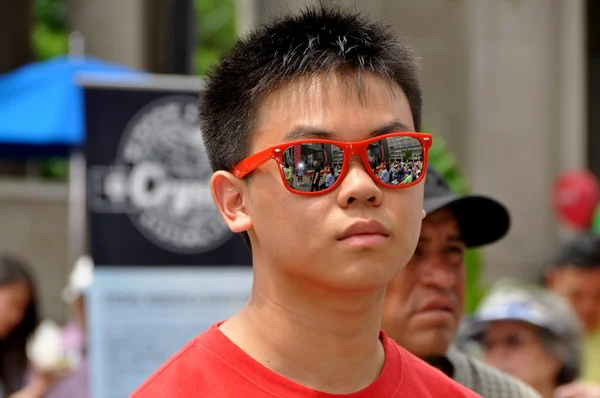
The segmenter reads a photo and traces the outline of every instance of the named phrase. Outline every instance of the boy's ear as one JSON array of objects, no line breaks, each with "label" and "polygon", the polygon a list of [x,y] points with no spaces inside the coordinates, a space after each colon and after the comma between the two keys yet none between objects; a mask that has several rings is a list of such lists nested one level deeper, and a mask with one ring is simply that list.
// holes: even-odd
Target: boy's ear
[{"label": "boy's ear", "polygon": [[252,228],[252,221],[245,206],[244,196],[247,192],[245,181],[237,178],[230,173],[225,171],[218,171],[213,174],[210,184],[212,197],[224,221],[233,233],[245,232]]}]

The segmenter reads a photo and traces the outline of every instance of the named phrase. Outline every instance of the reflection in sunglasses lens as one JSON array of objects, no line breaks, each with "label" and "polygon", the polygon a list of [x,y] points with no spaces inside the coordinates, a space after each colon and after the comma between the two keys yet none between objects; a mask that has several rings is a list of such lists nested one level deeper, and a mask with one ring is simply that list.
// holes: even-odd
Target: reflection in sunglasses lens
[{"label": "reflection in sunglasses lens", "polygon": [[419,140],[413,137],[401,136],[396,136],[373,142],[368,148],[367,154],[372,171],[376,175],[380,182],[391,185],[397,185],[408,184],[419,181],[423,173],[423,161],[424,153],[423,148]]},{"label": "reflection in sunglasses lens", "polygon": [[331,187],[339,176],[343,165],[343,152],[341,148],[335,145],[318,143],[306,143],[292,146],[286,149],[283,154],[283,171],[286,182],[290,188],[297,191],[308,192],[320,191]]},{"label": "reflection in sunglasses lens", "polygon": [[[338,179],[343,168],[343,150],[336,145],[316,143],[306,143],[290,146],[284,151],[282,166],[285,181],[289,187],[296,191],[307,192],[313,192],[325,190],[333,185]],[[368,166],[381,184],[393,185],[409,184],[420,180],[423,174],[424,150],[419,140],[413,137],[401,136],[395,136],[375,141],[368,146],[367,152]]]}]

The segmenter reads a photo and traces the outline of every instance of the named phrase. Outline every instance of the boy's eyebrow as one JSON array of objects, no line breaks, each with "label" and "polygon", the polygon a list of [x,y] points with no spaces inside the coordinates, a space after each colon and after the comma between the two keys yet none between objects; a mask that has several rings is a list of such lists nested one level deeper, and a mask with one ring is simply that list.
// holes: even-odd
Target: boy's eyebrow
[{"label": "boy's eyebrow", "polygon": [[[307,125],[300,125],[290,130],[284,137],[284,141],[291,141],[305,139],[334,139],[335,133],[331,130],[325,129],[320,127]],[[380,127],[373,130],[369,133],[370,138],[394,132],[411,132],[412,130],[404,123],[400,119],[395,119]]]}]

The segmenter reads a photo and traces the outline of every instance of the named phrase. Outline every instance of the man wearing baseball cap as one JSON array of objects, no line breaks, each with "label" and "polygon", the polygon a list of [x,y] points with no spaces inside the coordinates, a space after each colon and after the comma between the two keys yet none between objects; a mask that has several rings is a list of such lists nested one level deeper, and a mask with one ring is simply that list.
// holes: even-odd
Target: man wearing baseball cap
[{"label": "man wearing baseball cap", "polygon": [[455,380],[487,398],[501,398],[538,397],[535,391],[519,381],[459,352],[453,345],[462,318],[465,289],[464,255],[466,248],[477,247],[497,241],[509,231],[510,219],[507,209],[499,202],[489,197],[478,195],[455,195],[446,182],[432,167],[427,169],[424,194],[424,205],[427,215],[423,222],[417,249],[408,264],[387,287],[383,314],[382,329],[399,344],[436,367]]}]

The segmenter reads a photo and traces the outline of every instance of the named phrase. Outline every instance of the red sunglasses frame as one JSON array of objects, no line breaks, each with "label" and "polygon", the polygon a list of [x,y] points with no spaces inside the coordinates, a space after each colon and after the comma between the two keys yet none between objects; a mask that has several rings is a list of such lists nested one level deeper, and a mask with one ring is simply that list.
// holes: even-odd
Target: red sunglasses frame
[{"label": "red sunglasses frame", "polygon": [[[426,172],[428,160],[428,152],[432,144],[432,135],[428,133],[412,132],[396,132],[374,137],[358,142],[351,142],[317,139],[309,139],[286,142],[266,149],[244,159],[235,166],[232,173],[236,178],[243,178],[268,161],[272,159],[277,161],[283,185],[291,192],[295,194],[311,196],[324,194],[333,190],[337,187],[344,178],[346,173],[352,156],[360,156],[364,166],[368,173],[376,183],[390,189],[398,189],[411,187],[424,179]],[[338,177],[332,186],[322,190],[309,192],[295,190],[287,184],[283,170],[283,153],[290,147],[308,143],[314,143],[335,145],[343,150],[343,159],[342,168]],[[386,184],[379,180],[371,168],[367,156],[367,151],[368,147],[371,143],[392,137],[399,137],[397,136],[415,138],[420,142],[423,148],[423,168],[422,175],[420,179],[407,184],[400,184],[396,185]]]}]

